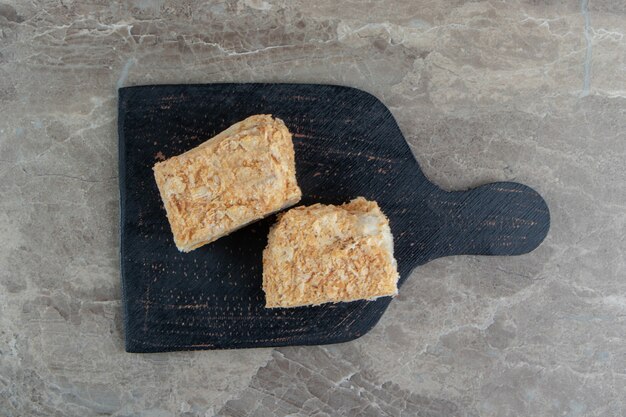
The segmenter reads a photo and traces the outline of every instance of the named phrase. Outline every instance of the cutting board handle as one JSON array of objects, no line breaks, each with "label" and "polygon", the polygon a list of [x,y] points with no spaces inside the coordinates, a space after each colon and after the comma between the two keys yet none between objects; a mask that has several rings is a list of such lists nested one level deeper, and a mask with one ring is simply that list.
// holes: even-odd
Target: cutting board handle
[{"label": "cutting board handle", "polygon": [[465,191],[448,192],[443,190],[432,193],[428,202],[429,207],[439,220],[437,239],[436,257],[455,255],[518,255],[527,253],[538,247],[548,233],[550,222],[549,209],[544,199],[533,189],[522,184],[510,182],[495,182]]}]

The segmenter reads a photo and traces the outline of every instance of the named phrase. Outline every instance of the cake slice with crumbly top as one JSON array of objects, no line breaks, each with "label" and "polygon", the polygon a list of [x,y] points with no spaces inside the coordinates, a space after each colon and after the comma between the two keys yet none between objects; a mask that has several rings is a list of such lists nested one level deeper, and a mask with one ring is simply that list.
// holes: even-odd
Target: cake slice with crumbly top
[{"label": "cake slice with crumbly top", "polygon": [[187,152],[158,163],[153,168],[156,181],[171,228],[176,246],[183,252],[188,252],[228,234],[252,222],[296,203],[301,199],[301,193],[296,180],[294,149],[290,132],[282,121],[269,115],[255,115],[235,124],[219,134]]},{"label": "cake slice with crumbly top", "polygon": [[268,244],[263,254],[263,287],[266,297],[266,308],[306,306],[330,302],[343,302],[397,295],[397,264],[393,256],[393,239],[388,220],[375,202],[359,197],[346,204],[339,206],[316,204],[311,206],[294,208],[281,215],[269,233]]}]

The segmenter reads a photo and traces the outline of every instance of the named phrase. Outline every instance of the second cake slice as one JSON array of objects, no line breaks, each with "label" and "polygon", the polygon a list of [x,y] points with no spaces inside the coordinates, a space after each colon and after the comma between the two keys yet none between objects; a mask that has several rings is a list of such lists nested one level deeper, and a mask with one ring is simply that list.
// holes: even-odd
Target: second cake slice
[{"label": "second cake slice", "polygon": [[375,202],[360,197],[346,204],[338,206],[316,204],[311,206],[294,208],[281,215],[269,234],[267,246],[263,254],[263,287],[266,297],[266,307],[290,307],[382,297],[396,295],[398,278],[397,265],[393,255],[393,239],[388,220]]},{"label": "second cake slice", "polygon": [[166,211],[176,245],[182,252],[188,252],[213,241],[245,225],[298,202],[302,196],[296,180],[294,151],[291,134],[283,122],[268,115],[255,115],[237,123],[221,133],[187,152],[158,163],[153,168],[155,177]]}]

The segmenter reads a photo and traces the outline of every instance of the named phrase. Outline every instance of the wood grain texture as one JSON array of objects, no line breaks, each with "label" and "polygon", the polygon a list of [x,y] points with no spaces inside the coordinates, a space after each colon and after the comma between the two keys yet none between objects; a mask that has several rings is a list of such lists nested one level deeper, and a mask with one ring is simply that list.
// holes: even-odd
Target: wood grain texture
[{"label": "wood grain texture", "polygon": [[529,252],[540,244],[549,230],[549,209],[541,196],[529,187],[511,182],[490,183],[469,191],[445,192],[425,178],[390,112],[376,97],[359,90],[342,86],[288,84],[215,84],[128,87],[119,90],[119,159],[121,206],[121,268],[125,317],[126,349],[130,352],[152,352],[178,350],[324,344],[348,341],[363,335],[375,325],[389,304],[391,298],[288,309],[265,309],[261,281],[261,256],[274,215],[186,255],[175,248],[151,169],[158,159],[174,156],[192,148],[244,118],[254,114],[269,113],[284,120],[294,137],[298,181],[304,195],[300,204],[343,203],[359,195],[377,201],[390,220],[402,284],[415,267],[438,257],[462,254],[491,255],[516,255]]}]

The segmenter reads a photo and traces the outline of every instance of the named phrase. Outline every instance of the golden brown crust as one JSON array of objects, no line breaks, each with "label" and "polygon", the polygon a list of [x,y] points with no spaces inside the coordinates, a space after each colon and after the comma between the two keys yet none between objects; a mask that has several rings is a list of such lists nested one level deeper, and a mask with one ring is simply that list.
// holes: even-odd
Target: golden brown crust
[{"label": "golden brown crust", "polygon": [[253,221],[296,203],[300,200],[301,192],[297,184],[295,173],[295,158],[291,134],[283,122],[268,115],[256,115],[243,120],[191,150],[162,162],[157,163],[153,168],[155,177],[166,211],[176,245],[182,252],[187,252],[217,239]]},{"label": "golden brown crust", "polygon": [[288,307],[375,298],[397,294],[398,267],[393,256],[393,240],[387,219],[375,202],[360,197],[341,206],[315,204],[311,206],[294,208],[281,215],[269,234],[268,244],[263,254],[263,287],[266,297],[266,307]]}]

